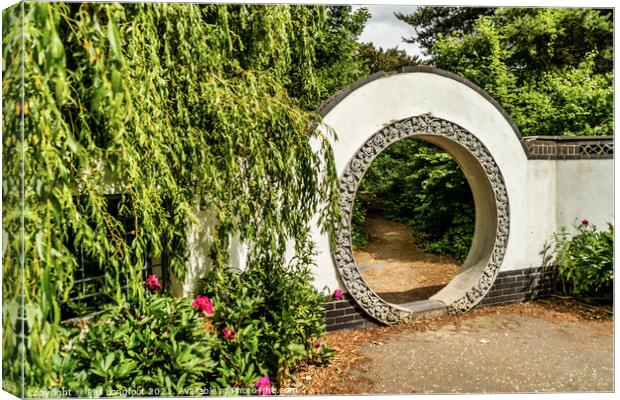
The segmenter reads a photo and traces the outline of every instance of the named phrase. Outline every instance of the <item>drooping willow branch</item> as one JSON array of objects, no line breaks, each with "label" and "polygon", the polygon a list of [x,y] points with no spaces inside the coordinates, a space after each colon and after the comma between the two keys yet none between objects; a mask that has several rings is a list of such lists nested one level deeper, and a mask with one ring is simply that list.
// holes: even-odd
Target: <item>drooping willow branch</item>
[{"label": "drooping willow branch", "polygon": [[[3,251],[5,316],[9,321],[2,343],[16,349],[17,303],[19,295],[21,243],[15,233],[20,230],[20,179],[24,179],[25,322],[28,328],[27,387],[49,377],[50,360],[63,342],[60,303],[69,299],[79,265],[75,248],[94,260],[105,273],[104,288],[119,306],[129,298],[144,303],[142,271],[145,257],[167,254],[172,272],[182,279],[187,259],[186,233],[196,207],[212,212],[218,222],[213,251],[216,265],[226,263],[227,238],[232,232],[256,243],[251,249],[249,262],[263,258],[265,253],[284,254],[283,242],[307,243],[309,223],[317,213],[327,231],[337,218],[337,181],[328,140],[310,127],[314,116],[302,108],[324,96],[315,71],[314,47],[327,18],[323,7],[296,6],[149,5],[29,3],[24,7],[24,142],[20,137],[20,92],[21,60],[19,50],[5,56],[3,103],[4,211],[3,230],[11,233]],[[21,38],[20,10],[15,8],[6,12],[3,39],[6,48],[18,49]],[[109,212],[108,192],[119,193],[118,215]],[[18,356],[6,358],[5,369],[19,376]],[[119,220],[131,219],[131,233]],[[320,142],[318,149],[311,147],[311,139]],[[307,245],[293,246],[303,252]]]}]

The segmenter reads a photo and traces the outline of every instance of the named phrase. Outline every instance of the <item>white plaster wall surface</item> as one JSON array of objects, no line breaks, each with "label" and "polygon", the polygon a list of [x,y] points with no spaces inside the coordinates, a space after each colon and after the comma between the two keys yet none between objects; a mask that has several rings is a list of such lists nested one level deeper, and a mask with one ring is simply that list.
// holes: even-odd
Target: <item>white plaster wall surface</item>
[{"label": "white plaster wall surface", "polygon": [[[511,215],[528,215],[528,176],[527,159],[517,135],[499,110],[483,96],[467,85],[443,76],[422,72],[414,72],[387,76],[370,82],[359,88],[340,101],[324,118],[324,123],[334,129],[340,139],[333,144],[337,172],[340,176],[353,155],[369,137],[389,123],[409,117],[428,113],[459,125],[475,135],[487,148],[493,156],[503,175],[509,197]],[[523,240],[512,240],[517,237],[522,238],[527,236],[528,229],[525,217],[519,221],[511,217],[510,237],[502,268],[524,268]],[[319,255],[317,260],[319,267],[316,283],[317,288],[340,286],[330,250],[321,235],[315,232],[318,242]],[[550,212],[543,207],[540,214]]]},{"label": "white plaster wall surface", "polygon": [[[206,277],[212,266],[211,259],[209,255],[212,242],[212,237],[216,234],[215,225],[215,218],[211,213],[198,210],[194,210],[194,214],[196,221],[187,227],[187,242],[189,253],[186,270],[186,274],[183,280],[178,279],[171,273],[171,288],[173,293],[177,296],[189,296],[197,294],[200,284],[200,280]],[[240,270],[245,269],[247,258],[247,246],[242,242],[238,236],[231,235],[229,246],[229,267]]]},{"label": "white plaster wall surface", "polygon": [[564,226],[570,227],[575,221],[579,222],[586,218],[600,229],[606,229],[608,221],[613,223],[614,217],[614,165],[613,160],[560,160],[556,161],[557,177],[557,212],[556,217],[558,227]]},{"label": "white plaster wall surface", "polygon": [[527,178],[520,188],[521,192],[525,193],[526,203],[524,207],[526,214],[515,214],[511,216],[511,223],[515,223],[515,220],[519,220],[515,226],[513,245],[517,246],[520,253],[515,256],[513,263],[502,265],[501,270],[510,270],[526,268],[539,267],[543,265],[541,252],[545,243],[556,229],[556,222],[554,217],[556,212],[556,162],[552,160],[529,160],[526,167],[527,171]]},{"label": "white plaster wall surface", "polygon": [[[542,258],[540,253],[546,240],[563,225],[568,226],[576,219],[586,218],[601,228],[613,220],[613,160],[528,160],[517,135],[500,111],[482,95],[470,87],[451,78],[424,72],[414,72],[387,76],[367,83],[343,98],[324,118],[324,123],[336,131],[339,140],[332,142],[337,172],[340,177],[351,158],[367,139],[386,125],[402,119],[428,113],[461,126],[475,136],[486,146],[502,173],[509,198],[510,214],[510,229],[509,238],[501,270],[511,270],[542,266]],[[173,284],[176,294],[185,295],[195,293],[197,281],[210,269],[208,253],[212,231],[212,220],[207,213],[198,213],[199,224],[188,229],[190,256],[186,280]],[[317,250],[315,287],[320,291],[332,292],[335,288],[343,288],[333,258],[328,237],[316,225],[311,231]],[[231,242],[231,262],[235,268],[244,268],[248,248],[234,238]]]}]

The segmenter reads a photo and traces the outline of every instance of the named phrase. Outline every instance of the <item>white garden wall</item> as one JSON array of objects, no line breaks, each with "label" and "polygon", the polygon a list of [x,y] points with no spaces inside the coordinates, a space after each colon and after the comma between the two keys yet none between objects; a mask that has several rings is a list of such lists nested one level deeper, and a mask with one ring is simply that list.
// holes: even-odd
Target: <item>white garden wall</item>
[{"label": "white garden wall", "polygon": [[[352,158],[370,137],[383,128],[403,119],[429,114],[434,118],[447,121],[469,132],[488,150],[501,174],[508,198],[510,220],[508,234],[499,271],[506,271],[542,267],[541,251],[546,241],[561,227],[585,218],[600,227],[604,227],[606,222],[613,222],[613,141],[609,138],[561,138],[522,138],[516,127],[497,103],[481,90],[471,83],[451,74],[431,68],[419,67],[400,74],[377,74],[344,90],[326,103],[319,111],[324,117],[323,124],[332,128],[338,134],[338,140],[332,143],[337,171],[341,177]],[[315,286],[319,290],[345,289],[326,236],[317,226],[312,233],[318,249]],[[194,288],[193,282],[208,269],[205,248],[208,244],[209,219],[202,215],[203,223],[189,232],[191,246],[188,277],[183,285],[176,285],[178,293],[190,293]],[[243,246],[233,246],[231,250],[235,264],[240,265],[244,263]],[[496,207],[490,201],[482,207]],[[467,179],[480,179],[472,175]]]}]

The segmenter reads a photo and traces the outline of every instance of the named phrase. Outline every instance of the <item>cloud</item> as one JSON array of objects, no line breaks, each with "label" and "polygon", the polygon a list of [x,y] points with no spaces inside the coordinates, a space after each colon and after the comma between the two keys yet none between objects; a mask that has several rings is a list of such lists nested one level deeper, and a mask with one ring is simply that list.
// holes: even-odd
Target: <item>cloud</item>
[{"label": "cloud", "polygon": [[366,24],[365,28],[358,40],[361,42],[372,42],[375,46],[385,49],[396,47],[400,49],[404,49],[408,54],[422,56],[421,50],[417,45],[406,43],[402,40],[403,37],[408,38],[415,35],[413,28],[404,22],[397,19],[394,15],[395,11],[405,14],[409,14],[419,7],[415,6],[379,5],[373,5],[371,6],[353,6],[353,9],[365,7],[370,11],[371,17]]}]

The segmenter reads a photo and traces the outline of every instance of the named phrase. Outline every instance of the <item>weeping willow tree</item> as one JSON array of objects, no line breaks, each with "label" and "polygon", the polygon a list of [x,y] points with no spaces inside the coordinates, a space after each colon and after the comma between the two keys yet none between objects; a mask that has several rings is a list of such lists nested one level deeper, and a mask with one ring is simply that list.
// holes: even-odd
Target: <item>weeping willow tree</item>
[{"label": "weeping willow tree", "polygon": [[[228,239],[232,232],[250,241],[249,264],[272,254],[284,255],[286,241],[292,242],[298,253],[308,253],[308,225],[316,214],[327,231],[339,217],[336,178],[328,139],[313,128],[316,115],[308,111],[329,94],[319,78],[326,71],[338,71],[334,64],[322,65],[315,56],[321,49],[332,48],[334,36],[349,46],[356,33],[333,29],[330,10],[321,6],[260,6],[25,3],[3,12],[3,162],[3,294],[4,333],[3,337],[5,382],[19,382],[23,371],[26,387],[51,384],[50,361],[64,343],[60,308],[75,286],[75,273],[79,267],[75,248],[93,258],[106,274],[103,290],[119,305],[128,299],[144,304],[144,257],[167,255],[172,273],[183,279],[187,257],[186,230],[194,221],[194,209],[210,210],[218,222],[211,252],[215,267],[226,266]],[[366,72],[356,63],[347,63],[345,80],[354,80]],[[109,212],[107,192],[120,194],[117,214]],[[131,233],[120,219],[131,221]]]}]

